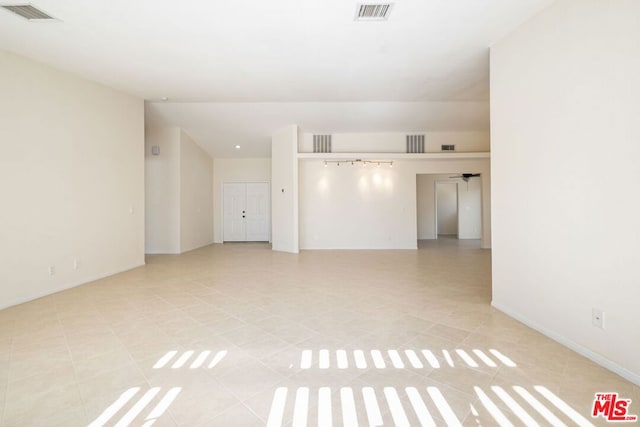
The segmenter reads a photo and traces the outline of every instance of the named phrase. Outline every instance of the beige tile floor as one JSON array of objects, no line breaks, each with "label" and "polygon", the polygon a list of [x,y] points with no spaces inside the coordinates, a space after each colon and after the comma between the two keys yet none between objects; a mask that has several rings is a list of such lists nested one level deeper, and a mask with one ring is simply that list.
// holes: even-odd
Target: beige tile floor
[{"label": "beige tile floor", "polygon": [[386,425],[442,425],[460,423],[466,426],[521,425],[604,425],[603,420],[589,417],[594,393],[613,390],[634,401],[631,412],[640,413],[640,390],[628,382],[490,307],[490,251],[479,249],[476,241],[441,240],[421,243],[419,251],[306,251],[296,255],[273,252],[264,244],[214,245],[179,256],[148,256],[146,266],[15,307],[0,311],[0,426],[237,426],[319,424],[366,425],[378,419]]}]

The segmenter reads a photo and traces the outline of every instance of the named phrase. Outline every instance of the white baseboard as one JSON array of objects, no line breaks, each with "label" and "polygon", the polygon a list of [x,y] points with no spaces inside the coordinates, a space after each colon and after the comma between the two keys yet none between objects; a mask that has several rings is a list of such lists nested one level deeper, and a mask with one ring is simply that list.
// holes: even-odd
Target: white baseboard
[{"label": "white baseboard", "polygon": [[39,292],[28,297],[18,298],[8,302],[4,302],[0,303],[0,310],[10,307],[25,303],[47,296],[69,289],[95,281],[146,265],[143,261],[142,263],[134,263],[116,271],[112,271],[92,276],[86,277],[82,279],[51,288],[45,291]]},{"label": "white baseboard", "polygon": [[179,254],[182,254],[198,249],[211,245],[214,243],[212,239],[211,241],[191,247],[185,248],[181,248]]},{"label": "white baseboard", "polygon": [[587,348],[582,346],[567,338],[547,329],[512,311],[498,303],[492,301],[491,305],[502,312],[559,343],[563,345],[603,367],[615,373],[636,385],[640,386],[640,375],[633,372],[599,354],[592,351]]},{"label": "white baseboard", "polygon": [[214,240],[209,242],[205,243],[191,247],[190,247],[176,251],[171,251],[152,249],[145,249],[145,255],[179,255],[214,244]]},{"label": "white baseboard", "polygon": [[348,251],[365,251],[369,250],[374,251],[382,251],[387,250],[391,251],[400,250],[417,250],[418,248],[417,244],[414,246],[411,245],[403,247],[361,247],[357,246],[349,247],[336,247],[316,246],[310,245],[304,246],[300,246],[300,250],[314,250],[318,251],[331,250],[339,251],[343,250]]}]

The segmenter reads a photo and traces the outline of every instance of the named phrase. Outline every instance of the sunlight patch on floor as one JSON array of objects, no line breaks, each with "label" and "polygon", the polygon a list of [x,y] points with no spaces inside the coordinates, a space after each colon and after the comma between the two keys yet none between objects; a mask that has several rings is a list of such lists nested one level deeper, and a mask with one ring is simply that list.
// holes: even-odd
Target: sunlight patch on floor
[{"label": "sunlight patch on floor", "polygon": [[[538,427],[547,423],[557,426],[566,426],[573,423],[581,427],[591,427],[591,423],[546,387],[537,385],[526,388],[517,384],[511,387],[494,385],[483,387],[477,385],[470,387],[467,393],[476,397],[477,401],[470,401],[465,412],[458,416],[452,407],[460,411],[460,403],[452,406],[445,397],[450,391],[435,386],[417,387],[409,385],[405,387],[391,386],[365,387],[299,387],[294,390],[284,387],[278,387],[274,394],[267,425],[271,427],[282,426],[291,421],[293,427],[304,426],[309,422],[323,426],[331,426],[335,423],[346,426],[354,427],[359,425],[380,426],[387,422],[399,427],[407,427],[415,424],[415,419],[421,426],[434,426],[443,421],[449,426],[461,426],[465,417],[473,419],[478,426],[497,425],[503,427],[522,425],[529,427]],[[411,368],[420,370],[429,367],[433,369],[460,368],[516,368],[516,363],[497,349],[443,349],[439,351],[406,349],[402,351],[396,349],[367,351],[360,349],[349,351],[342,349],[331,351],[327,348],[316,351],[309,349],[301,350],[300,369],[307,370],[317,367],[323,372],[333,368],[338,370],[355,369],[403,369]],[[309,420],[310,407],[317,410],[317,420]],[[334,414],[341,414],[342,423],[333,418]],[[288,415],[293,412],[293,421]]]},{"label": "sunlight patch on floor", "polygon": [[[370,366],[375,366],[376,369],[383,369],[387,368],[386,356],[392,367],[396,369],[405,369],[407,364],[416,369],[421,369],[425,367],[425,361],[431,368],[438,369],[442,367],[437,355],[440,354],[448,366],[453,368],[461,366],[476,368],[482,365],[492,368],[496,368],[500,366],[518,367],[513,361],[496,349],[489,349],[488,352],[495,356],[495,361],[487,353],[479,349],[469,351],[462,349],[456,349],[451,352],[445,349],[435,352],[425,349],[420,350],[406,349],[402,351],[390,349],[384,353],[376,349],[366,353],[360,349],[351,352],[341,349],[331,352],[327,349],[322,349],[317,352],[317,362],[320,369],[328,369],[333,366],[339,369],[346,369],[353,365],[358,369],[366,369]],[[300,369],[306,370],[314,368],[314,352],[308,348],[301,352]],[[455,360],[451,353],[457,355]],[[370,362],[367,361],[367,356],[370,356]],[[472,358],[472,354],[478,358]],[[418,355],[421,354],[424,360]]]},{"label": "sunlight patch on floor", "polygon": [[[196,352],[192,350],[190,350],[182,353],[170,366],[171,369],[178,369],[186,366],[189,361]],[[191,363],[187,369],[196,369],[202,367],[211,354],[211,350],[206,350],[199,353]],[[175,350],[171,350],[164,355],[153,365],[153,369],[161,369],[168,365],[179,352]],[[227,352],[225,349],[217,352],[206,368],[210,369],[214,367],[226,356]]]},{"label": "sunlight patch on floor", "polygon": [[[106,409],[94,421],[89,424],[89,427],[101,427],[107,425],[113,425],[116,427],[130,427],[143,411],[149,407],[161,391],[161,387],[154,387],[145,392],[136,402],[134,399],[141,390],[138,386],[127,390],[121,394],[117,400]],[[145,427],[150,427],[162,416],[181,391],[181,387],[173,387],[168,390],[144,419],[136,424]],[[123,411],[126,405],[132,403],[134,404],[125,412]],[[119,419],[117,417],[123,412]]]}]

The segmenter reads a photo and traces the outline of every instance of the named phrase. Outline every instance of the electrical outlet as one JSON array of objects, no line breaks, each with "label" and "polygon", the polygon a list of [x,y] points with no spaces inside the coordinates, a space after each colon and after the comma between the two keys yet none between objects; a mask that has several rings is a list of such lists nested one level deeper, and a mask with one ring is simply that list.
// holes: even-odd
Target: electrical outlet
[{"label": "electrical outlet", "polygon": [[55,266],[49,266],[49,275],[51,276],[55,275]]},{"label": "electrical outlet", "polygon": [[592,325],[597,328],[604,329],[605,325],[605,314],[603,310],[596,308],[592,308]]},{"label": "electrical outlet", "polygon": [[73,269],[76,270],[79,268],[79,260],[78,258],[74,258],[73,261]]}]

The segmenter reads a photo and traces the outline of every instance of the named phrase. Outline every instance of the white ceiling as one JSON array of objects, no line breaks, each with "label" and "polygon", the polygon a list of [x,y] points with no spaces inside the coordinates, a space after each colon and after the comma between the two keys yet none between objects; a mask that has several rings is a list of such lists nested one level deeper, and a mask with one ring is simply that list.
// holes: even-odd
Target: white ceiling
[{"label": "white ceiling", "polygon": [[[488,104],[489,46],[554,0],[396,0],[387,22],[355,22],[356,0],[169,0],[32,0],[33,4],[61,21],[49,23],[33,23],[0,9],[0,47],[147,99],[147,119],[183,128],[213,154],[219,156],[230,142],[268,138],[275,127],[307,120],[314,129],[350,131],[384,131],[420,129],[487,129],[489,111],[476,103]],[[461,101],[462,112],[458,120],[449,103]],[[369,111],[375,116],[366,124]],[[450,115],[438,111],[443,105]],[[160,102],[161,97],[168,97],[170,102]]]}]

